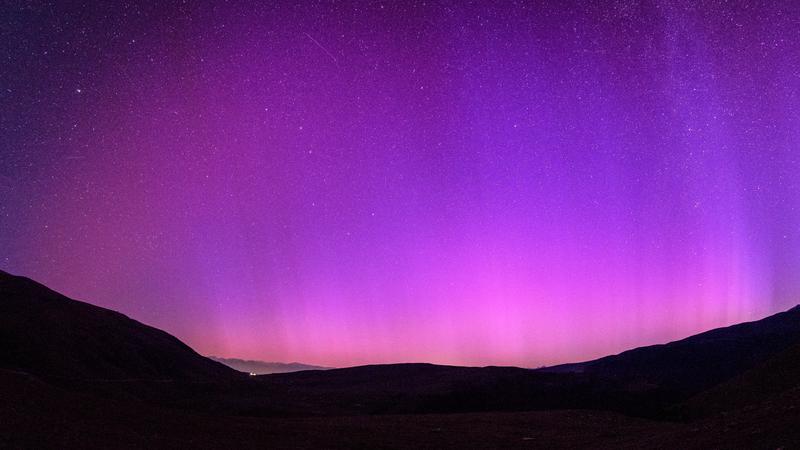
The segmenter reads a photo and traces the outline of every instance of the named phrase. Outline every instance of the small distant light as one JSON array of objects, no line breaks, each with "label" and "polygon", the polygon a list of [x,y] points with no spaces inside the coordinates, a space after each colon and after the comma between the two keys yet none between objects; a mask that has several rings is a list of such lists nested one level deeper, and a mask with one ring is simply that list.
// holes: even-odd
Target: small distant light
[{"label": "small distant light", "polygon": [[253,372],[250,372],[249,375],[252,376],[256,376],[257,374]]}]

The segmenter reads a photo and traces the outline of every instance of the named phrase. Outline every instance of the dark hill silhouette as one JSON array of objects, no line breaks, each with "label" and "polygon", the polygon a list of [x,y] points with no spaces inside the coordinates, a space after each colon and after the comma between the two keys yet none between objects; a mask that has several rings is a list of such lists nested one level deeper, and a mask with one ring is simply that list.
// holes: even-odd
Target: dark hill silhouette
[{"label": "dark hill silhouette", "polygon": [[140,323],[117,312],[67,298],[29,279],[0,271],[0,367],[48,377],[57,377],[73,379],[184,379],[205,380],[238,376],[238,372],[201,356],[176,338],[160,330]]},{"label": "dark hill silhouette", "polygon": [[[327,371],[268,375],[256,378],[271,392],[272,405],[282,402],[294,414],[305,408],[320,414],[406,413],[584,408],[612,410],[649,417],[664,417],[675,412],[675,405],[701,392],[742,374],[795,345],[800,345],[800,307],[761,320],[718,329],[667,344],[644,347],[593,361],[535,370],[510,367],[464,367],[423,364],[394,364],[335,369]],[[290,401],[302,392],[303,404],[299,409]]]},{"label": "dark hill silhouette", "polygon": [[592,361],[555,366],[537,370],[546,373],[574,373],[620,381],[634,388],[643,390],[658,389],[683,398],[727,380],[766,361],[800,342],[800,305],[791,309],[760,320],[712,330],[677,341],[665,344],[642,347]]},{"label": "dark hill silhouette", "polygon": [[274,401],[302,392],[306,407],[320,413],[392,413],[583,408],[604,409],[651,417],[663,417],[673,411],[675,405],[697,394],[744,373],[795,345],[800,345],[800,306],[757,321],[714,330],[671,343],[644,347],[592,361],[534,370],[511,367],[464,367],[423,364],[394,364],[335,369],[323,372],[265,375],[257,379],[274,391],[271,397]]},{"label": "dark hill silhouette", "polygon": [[[245,377],[240,373],[201,356],[170,335],[109,310],[71,300],[28,279],[2,273],[0,279],[0,366],[45,376],[85,380],[194,380],[217,381],[244,378],[243,382],[199,389],[188,385],[160,387],[150,383],[124,386],[124,390],[141,398],[196,408],[225,409],[243,414],[358,414],[587,408],[612,410],[656,418],[679,403],[746,371],[800,342],[800,307],[761,320],[718,329],[667,344],[644,347],[593,361],[535,370],[512,367],[464,367],[423,364],[395,364]],[[105,392],[116,388],[107,384],[102,387]]]},{"label": "dark hill silhouette", "polygon": [[[424,364],[389,364],[249,377],[201,356],[170,335],[109,310],[71,300],[32,281],[0,272],[0,399],[0,447],[174,447],[179,446],[264,448],[350,448],[354,447],[413,448],[511,447],[528,444],[549,448],[598,447],[621,448],[726,448],[731,447],[788,448],[800,443],[800,319],[800,307],[761,320],[715,330],[672,343],[641,348],[593,361],[535,370],[512,367],[465,367]],[[634,419],[617,412],[648,416],[659,421]],[[679,417],[691,423],[666,423],[662,419]]]},{"label": "dark hill silhouette", "polygon": [[[800,409],[800,359],[800,344],[793,346],[751,369],[690,399],[680,408],[691,417],[699,417],[711,415],[719,411],[728,411],[746,407],[752,405],[768,406],[777,409],[782,406],[792,406]],[[787,403],[788,398],[792,400]]]}]

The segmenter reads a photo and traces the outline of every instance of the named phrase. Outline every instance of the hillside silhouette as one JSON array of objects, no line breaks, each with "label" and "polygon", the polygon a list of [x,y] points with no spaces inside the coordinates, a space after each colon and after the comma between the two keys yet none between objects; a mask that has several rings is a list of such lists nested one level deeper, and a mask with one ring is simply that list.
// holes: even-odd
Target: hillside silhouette
[{"label": "hillside silhouette", "polygon": [[425,364],[392,364],[255,376],[243,374],[202,356],[172,336],[113,311],[72,300],[26,278],[0,273],[0,394],[5,400],[0,407],[0,446],[118,448],[165,447],[324,448],[380,447],[385,448],[495,448],[500,447],[569,448],[580,446],[627,448],[790,447],[800,441],[800,307],[757,321],[716,329],[671,343],[639,348],[597,360],[534,370],[514,367],[466,367]]},{"label": "hillside silhouette", "polygon": [[14,276],[0,271],[0,360],[2,367],[41,376],[80,379],[171,379],[217,379],[239,375],[234,370],[200,355],[176,338],[163,331],[140,323],[114,311],[67,298],[27,278]]}]

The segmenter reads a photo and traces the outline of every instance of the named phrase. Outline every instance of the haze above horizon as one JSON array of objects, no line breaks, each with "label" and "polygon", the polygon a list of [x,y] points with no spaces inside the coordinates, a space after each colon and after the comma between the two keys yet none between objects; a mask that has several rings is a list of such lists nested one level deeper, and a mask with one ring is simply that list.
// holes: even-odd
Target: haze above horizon
[{"label": "haze above horizon", "polygon": [[799,303],[800,290],[800,2],[766,4],[666,1],[616,2],[613,7],[572,2],[535,6],[522,2],[321,2],[264,6],[236,0],[205,9],[170,1],[121,6],[48,4],[0,7],[0,55],[7,64],[0,73],[0,269],[34,278],[68,296],[119,311],[176,335],[201,353],[264,361],[294,361],[332,367],[398,362],[532,367],[585,360],[770,315]]}]

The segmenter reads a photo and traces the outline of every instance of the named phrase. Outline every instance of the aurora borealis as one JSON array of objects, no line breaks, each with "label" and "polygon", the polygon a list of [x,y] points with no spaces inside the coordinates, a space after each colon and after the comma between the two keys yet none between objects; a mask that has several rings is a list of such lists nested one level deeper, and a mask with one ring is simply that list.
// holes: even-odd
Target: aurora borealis
[{"label": "aurora borealis", "polygon": [[203,354],[334,366],[411,361],[474,365],[500,364],[530,367],[590,358],[767,315],[800,303],[800,2],[701,1],[495,2],[464,2],[210,2],[92,3],[3,1],[0,12],[0,269],[34,278],[70,296],[119,311],[178,336]]}]

